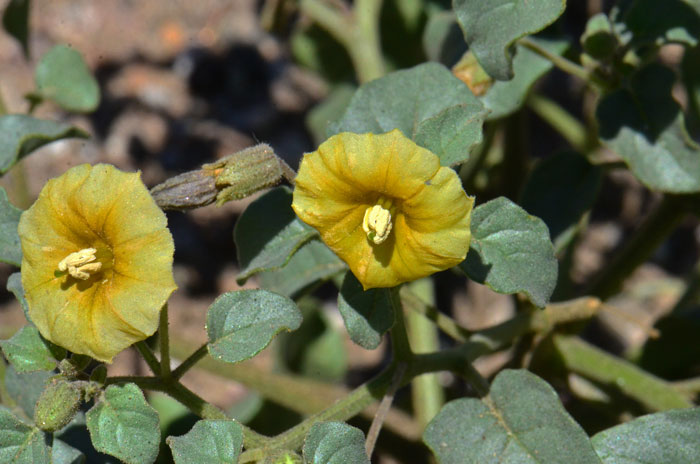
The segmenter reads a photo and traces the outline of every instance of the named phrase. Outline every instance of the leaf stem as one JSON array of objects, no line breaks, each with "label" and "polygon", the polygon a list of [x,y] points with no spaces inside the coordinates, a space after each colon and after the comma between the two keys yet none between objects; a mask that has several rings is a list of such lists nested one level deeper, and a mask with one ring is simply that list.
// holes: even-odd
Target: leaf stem
[{"label": "leaf stem", "polygon": [[384,290],[389,292],[389,300],[394,313],[394,323],[390,331],[391,341],[394,361],[399,362],[410,362],[413,355],[408,337],[404,316],[403,308],[399,294],[399,287]]},{"label": "leaf stem", "polygon": [[683,394],[673,388],[673,385],[655,376],[624,360],[607,353],[575,336],[557,335],[553,337],[554,346],[560,354],[566,367],[571,371],[595,381],[615,386],[628,396],[638,401],[650,411],[660,411],[677,408],[686,408],[694,406]]},{"label": "leaf stem", "polygon": [[160,370],[161,368],[160,376],[165,379],[169,379],[171,375],[169,339],[168,305],[166,302],[160,313],[159,329],[160,353],[161,358],[160,361]]},{"label": "leaf stem", "polygon": [[181,363],[176,369],[172,371],[171,378],[176,379],[180,379],[185,373],[205,356],[208,354],[208,345],[209,344],[205,343],[201,346]]},{"label": "leaf stem", "polygon": [[158,360],[155,356],[153,352],[147,344],[145,340],[140,341],[135,343],[134,346],[138,351],[144,359],[147,364],[155,376],[160,376],[161,372],[160,364]]},{"label": "leaf stem", "polygon": [[583,67],[559,55],[552,53],[526,37],[519,40],[518,43],[534,52],[553,63],[556,67],[567,73],[577,77],[588,83],[592,84],[600,90],[604,90],[608,87],[607,83],[594,74],[590,72]]}]

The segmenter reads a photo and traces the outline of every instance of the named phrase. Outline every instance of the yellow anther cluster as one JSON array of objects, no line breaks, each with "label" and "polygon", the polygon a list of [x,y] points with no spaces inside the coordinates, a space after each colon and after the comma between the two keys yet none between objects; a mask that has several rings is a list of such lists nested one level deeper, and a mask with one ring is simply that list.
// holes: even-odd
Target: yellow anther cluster
[{"label": "yellow anther cluster", "polygon": [[93,274],[99,271],[102,267],[102,263],[96,260],[96,248],[87,248],[70,254],[58,263],[58,269],[63,272],[67,271],[74,278],[82,280],[87,280]]},{"label": "yellow anther cluster", "polygon": [[378,204],[366,209],[362,226],[369,239],[375,244],[381,244],[387,239],[392,229],[391,215],[390,211]]}]

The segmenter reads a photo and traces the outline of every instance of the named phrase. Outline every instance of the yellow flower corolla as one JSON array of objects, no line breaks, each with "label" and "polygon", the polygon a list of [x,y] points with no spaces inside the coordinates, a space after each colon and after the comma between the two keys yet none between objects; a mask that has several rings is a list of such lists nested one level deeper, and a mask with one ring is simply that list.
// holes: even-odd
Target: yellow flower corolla
[{"label": "yellow flower corolla", "polygon": [[158,327],[160,310],[176,287],[172,272],[174,246],[165,215],[157,206],[137,173],[125,173],[110,165],[101,164],[93,166],[85,164],[70,169],[60,177],[49,180],[32,206],[22,214],[18,228],[23,254],[21,274],[31,320],[45,338],[73,352],[90,356],[100,361],[111,362],[113,356],[132,344],[153,334]]},{"label": "yellow flower corolla", "polygon": [[346,263],[365,289],[394,286],[423,277],[458,264],[465,258],[471,238],[470,227],[473,198],[466,195],[455,172],[447,167],[442,167],[436,155],[406,138],[398,129],[382,135],[369,134],[339,133],[321,144],[317,151],[304,155],[296,180],[292,206],[301,220],[318,230],[323,241]]}]

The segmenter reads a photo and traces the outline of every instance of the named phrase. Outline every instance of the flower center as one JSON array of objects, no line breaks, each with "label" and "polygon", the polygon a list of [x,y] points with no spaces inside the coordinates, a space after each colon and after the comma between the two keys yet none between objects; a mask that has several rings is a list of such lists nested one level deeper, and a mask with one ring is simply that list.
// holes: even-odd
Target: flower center
[{"label": "flower center", "polygon": [[369,239],[375,244],[381,244],[388,238],[392,228],[391,204],[391,200],[380,200],[377,204],[366,209],[362,226]]},{"label": "flower center", "polygon": [[67,271],[71,276],[77,279],[84,280],[89,279],[91,275],[99,271],[102,267],[102,263],[97,260],[96,254],[97,250],[94,248],[86,248],[68,255],[68,256],[58,263],[58,269],[63,272]]}]

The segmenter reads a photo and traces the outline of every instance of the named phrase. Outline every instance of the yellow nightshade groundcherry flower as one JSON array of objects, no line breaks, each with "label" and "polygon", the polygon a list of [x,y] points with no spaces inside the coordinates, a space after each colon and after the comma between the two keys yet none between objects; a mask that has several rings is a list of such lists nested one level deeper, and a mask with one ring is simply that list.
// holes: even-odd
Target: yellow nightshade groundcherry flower
[{"label": "yellow nightshade groundcherry flower", "polygon": [[469,248],[471,212],[474,200],[465,194],[459,178],[451,168],[441,166],[437,156],[404,136],[398,129],[382,135],[368,134],[340,133],[327,140],[317,150],[304,156],[297,175],[292,207],[303,221],[318,230],[323,241],[342,259],[346,262],[365,290],[378,287],[391,287],[429,275],[456,265],[464,259]]},{"label": "yellow nightshade groundcherry flower", "polygon": [[132,344],[153,334],[157,330],[160,310],[176,287],[172,273],[174,246],[164,213],[158,208],[137,173],[125,173],[110,165],[101,164],[93,166],[85,164],[70,169],[65,174],[47,182],[34,205],[22,214],[18,228],[23,252],[21,275],[31,319],[45,338],[73,352],[90,356],[100,361],[111,362],[113,356]]}]

